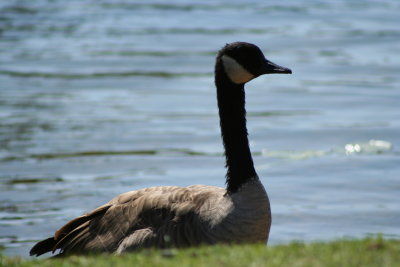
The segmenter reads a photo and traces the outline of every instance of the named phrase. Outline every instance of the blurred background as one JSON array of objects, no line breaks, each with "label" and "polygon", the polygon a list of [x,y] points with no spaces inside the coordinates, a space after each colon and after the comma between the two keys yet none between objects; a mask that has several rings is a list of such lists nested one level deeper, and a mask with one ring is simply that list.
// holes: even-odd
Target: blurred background
[{"label": "blurred background", "polygon": [[204,184],[224,186],[224,162],[217,112],[213,73],[216,52],[228,42],[245,41],[257,44],[273,62],[291,68],[294,75],[273,75],[260,77],[247,85],[248,127],[256,168],[270,196],[273,215],[270,244],[286,243],[295,240],[329,240],[346,237],[357,238],[381,232],[386,237],[400,237],[400,111],[400,2],[396,0],[368,0],[304,1],[172,0],[168,1],[88,0],[9,0],[0,2],[0,243],[6,254],[26,257],[31,246],[37,241],[48,237],[67,221],[104,203],[123,192],[156,185],[179,185]]}]

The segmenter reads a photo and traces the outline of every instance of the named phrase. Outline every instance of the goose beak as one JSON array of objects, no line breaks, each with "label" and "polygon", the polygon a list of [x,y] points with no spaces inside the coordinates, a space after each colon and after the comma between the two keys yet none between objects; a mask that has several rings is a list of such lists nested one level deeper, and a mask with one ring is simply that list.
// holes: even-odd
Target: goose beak
[{"label": "goose beak", "polygon": [[261,68],[261,74],[274,74],[272,73],[279,74],[292,74],[292,71],[288,68],[282,67],[284,66],[280,66],[268,60],[266,60]]}]

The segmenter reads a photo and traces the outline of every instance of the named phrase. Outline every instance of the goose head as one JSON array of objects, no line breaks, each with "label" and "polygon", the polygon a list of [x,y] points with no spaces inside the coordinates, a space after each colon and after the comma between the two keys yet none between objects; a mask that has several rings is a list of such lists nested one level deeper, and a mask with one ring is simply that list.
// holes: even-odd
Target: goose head
[{"label": "goose head", "polygon": [[254,44],[243,42],[237,42],[228,44],[219,51],[218,59],[222,65],[225,73],[232,82],[236,84],[243,84],[263,74],[291,74],[292,72],[290,69],[280,66],[266,59],[261,50]]}]

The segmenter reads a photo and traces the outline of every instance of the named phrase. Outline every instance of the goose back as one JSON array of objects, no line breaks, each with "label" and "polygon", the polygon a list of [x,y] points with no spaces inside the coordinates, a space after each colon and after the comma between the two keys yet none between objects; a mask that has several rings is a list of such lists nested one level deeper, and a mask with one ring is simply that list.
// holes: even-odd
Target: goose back
[{"label": "goose back", "polygon": [[254,242],[267,242],[270,223],[270,213],[269,202],[264,189],[259,181],[253,181],[242,188],[240,194],[228,194],[225,189],[211,186],[199,185],[184,187],[169,186],[165,187],[155,187],[132,191],[119,195],[106,204],[90,212],[71,221],[57,231],[53,238],[41,242],[48,242],[47,251],[39,250],[44,245],[39,243],[32,249],[31,254],[39,255],[48,251],[54,251],[58,249],[64,254],[75,253],[114,252],[121,253],[139,248],[154,247],[164,248],[169,247],[186,247],[202,244]]}]

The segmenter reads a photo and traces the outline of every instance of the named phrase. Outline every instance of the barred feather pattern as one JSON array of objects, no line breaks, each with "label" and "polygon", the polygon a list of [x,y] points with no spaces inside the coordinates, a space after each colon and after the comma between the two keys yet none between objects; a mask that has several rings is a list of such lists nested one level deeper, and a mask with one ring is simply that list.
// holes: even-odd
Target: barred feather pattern
[{"label": "barred feather pattern", "polygon": [[129,192],[119,195],[106,204],[92,211],[69,222],[57,231],[53,237],[40,242],[32,248],[31,255],[40,255],[49,251],[55,251],[59,249],[62,255],[71,254],[94,253],[98,252],[121,253],[141,248],[154,247],[160,248],[196,246],[202,244],[267,242],[271,220],[271,215],[269,201],[261,182],[257,179],[244,184],[239,191],[230,194],[223,188],[201,185],[185,187],[170,186],[160,187],[153,187]]}]

